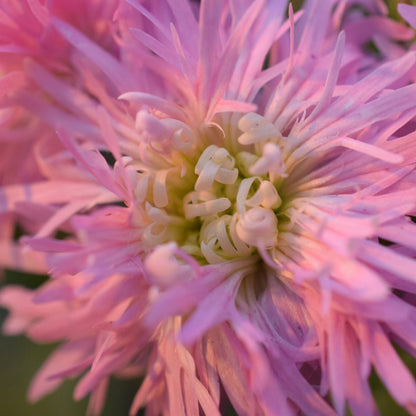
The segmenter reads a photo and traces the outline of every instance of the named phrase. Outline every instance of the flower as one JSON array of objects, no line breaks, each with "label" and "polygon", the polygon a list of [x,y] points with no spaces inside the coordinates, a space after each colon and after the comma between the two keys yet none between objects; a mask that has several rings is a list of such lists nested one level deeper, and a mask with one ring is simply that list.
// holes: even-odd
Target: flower
[{"label": "flower", "polygon": [[[5,40],[13,40],[14,56],[5,62],[3,84],[12,76],[23,78],[2,96],[3,109],[24,111],[25,126],[36,123],[41,131],[24,128],[38,176],[6,181],[1,189],[0,214],[9,215],[24,229],[17,256],[5,256],[1,263],[18,268],[30,255],[34,270],[49,268],[50,280],[34,291],[11,285],[0,292],[0,303],[11,311],[3,329],[9,334],[24,333],[36,342],[62,342],[35,377],[28,394],[33,401],[56,389],[65,378],[82,375],[74,393],[77,400],[91,393],[90,412],[98,415],[104,403],[108,381],[111,375],[145,377],[131,407],[132,416],[145,405],[149,414],[218,415],[221,396],[225,394],[239,415],[344,415],[347,404],[354,415],[377,414],[368,381],[372,366],[397,402],[414,415],[416,411],[416,384],[393,348],[393,342],[415,355],[415,240],[414,236],[416,143],[412,123],[416,113],[416,85],[411,83],[416,54],[403,51],[395,58],[386,53],[381,62],[364,54],[347,28],[366,17],[349,15],[348,2],[310,1],[296,14],[289,5],[289,19],[284,19],[287,3],[280,0],[232,1],[114,1],[102,16],[98,1],[81,2],[75,7],[30,0],[12,3]],[[37,21],[36,30],[14,37],[21,18]],[[395,33],[378,25],[384,44]],[[411,29],[403,28],[400,36],[409,39]],[[15,247],[9,232],[4,246]],[[32,49],[40,37],[45,48]],[[95,12],[86,20],[83,7]],[[4,130],[11,131],[17,123],[8,123]]]}]

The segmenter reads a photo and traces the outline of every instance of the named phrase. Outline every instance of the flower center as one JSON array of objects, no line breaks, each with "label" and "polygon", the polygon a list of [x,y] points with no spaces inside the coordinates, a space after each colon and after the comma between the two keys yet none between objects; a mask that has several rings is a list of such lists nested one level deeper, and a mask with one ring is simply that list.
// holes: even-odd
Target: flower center
[{"label": "flower center", "polygon": [[[147,195],[144,204],[144,208],[147,226],[144,231],[144,239],[149,248],[157,245],[174,241],[186,252],[202,263],[217,263],[252,254],[258,248],[271,248],[277,244],[278,232],[278,210],[282,202],[276,186],[280,178],[285,177],[285,166],[282,158],[280,141],[282,137],[273,125],[257,114],[251,113],[240,118],[238,125],[241,134],[235,138],[218,137],[214,140],[195,140],[195,143],[215,142],[203,148],[192,146],[192,140],[187,137],[188,149],[178,148],[168,153],[172,166],[165,169],[158,169],[152,172],[150,182],[147,174],[141,179],[146,181]],[[180,135],[177,130],[171,135],[177,140]],[[162,143],[159,134],[157,143]]]}]

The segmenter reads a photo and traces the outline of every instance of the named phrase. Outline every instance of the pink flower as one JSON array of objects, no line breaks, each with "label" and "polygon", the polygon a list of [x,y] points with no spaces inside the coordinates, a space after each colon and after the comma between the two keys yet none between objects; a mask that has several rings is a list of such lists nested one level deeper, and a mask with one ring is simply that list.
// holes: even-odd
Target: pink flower
[{"label": "pink flower", "polygon": [[388,2],[384,2],[381,0],[364,0],[354,1],[348,0],[340,2],[333,16],[333,22],[334,26],[345,30],[347,39],[358,47],[367,51],[366,57],[364,58],[367,62],[375,64],[382,59],[393,59],[401,56],[407,51],[405,45],[414,38],[414,32],[412,29],[398,21],[388,18],[389,11],[386,3],[389,3],[389,8],[397,14],[397,12],[394,8],[394,1]]},{"label": "pink flower", "polygon": [[[19,243],[11,241],[11,224],[1,243],[17,252],[0,257],[3,266],[43,271],[47,264],[51,280],[33,291],[11,285],[0,292],[0,303],[11,311],[3,330],[9,334],[24,333],[36,342],[62,342],[40,370],[28,391],[32,401],[52,391],[67,377],[82,376],[75,390],[75,399],[91,394],[90,413],[100,413],[110,376],[145,377],[131,407],[132,416],[145,405],[149,415],[219,414],[220,398],[225,394],[239,415],[344,415],[347,404],[355,416],[378,414],[367,382],[372,366],[398,404],[416,415],[416,383],[392,346],[396,344],[416,355],[415,265],[416,165],[416,138],[412,126],[416,111],[416,84],[410,83],[416,60],[414,53],[384,54],[382,62],[364,54],[354,28],[367,17],[350,14],[349,2],[307,1],[304,9],[284,19],[286,2],[278,0],[201,1],[201,5],[187,0],[116,0],[104,11],[93,0],[70,7],[64,2],[11,2],[12,22],[37,19],[36,30],[14,37],[15,23],[2,29],[15,48],[2,83],[16,76],[14,87],[1,98],[5,110],[23,112],[26,127],[17,136],[27,138],[35,177],[30,173],[1,183],[0,215],[11,216],[25,232]],[[384,16],[368,22],[379,31],[381,42],[410,39],[411,29],[401,26],[400,36],[393,37],[395,24]],[[10,121],[3,130],[10,133],[17,125]],[[83,19],[84,10],[93,10],[91,19]],[[33,48],[40,36],[45,49]],[[57,239],[56,231],[64,231],[66,238]],[[363,2],[370,9],[381,2]]]}]

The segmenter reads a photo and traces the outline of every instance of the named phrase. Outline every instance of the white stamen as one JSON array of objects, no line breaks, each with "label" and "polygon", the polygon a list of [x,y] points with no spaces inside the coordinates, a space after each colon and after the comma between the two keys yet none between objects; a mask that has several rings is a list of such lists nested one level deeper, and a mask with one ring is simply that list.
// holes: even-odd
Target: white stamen
[{"label": "white stamen", "polygon": [[224,262],[224,258],[216,254],[216,250],[210,245],[212,244],[206,244],[206,243],[202,241],[201,244],[201,251],[208,263],[213,264],[219,264]]},{"label": "white stamen", "polygon": [[258,156],[254,155],[253,153],[249,153],[249,152],[244,151],[237,154],[236,158],[239,169],[242,175],[246,177],[251,176],[250,169],[256,162],[258,160]]},{"label": "white stamen", "polygon": [[192,143],[194,143],[195,139],[195,135],[188,125],[178,120],[172,119],[164,119],[160,121],[169,129],[173,131],[173,148],[180,150],[185,150],[191,147]]},{"label": "white stamen", "polygon": [[186,195],[184,199],[184,210],[186,219],[191,219],[200,216],[204,216],[216,214],[223,211],[227,210],[231,206],[231,202],[225,197],[220,198],[216,198],[215,194],[205,191],[200,192],[192,192]]},{"label": "white stamen", "polygon": [[229,259],[246,256],[250,254],[252,249],[245,244],[238,236],[235,229],[236,220],[236,216],[225,215],[223,216],[203,225],[201,232],[201,250],[206,259],[210,263],[219,263]]},{"label": "white stamen", "polygon": [[170,218],[164,210],[155,207],[150,204],[147,201],[145,205],[146,213],[148,216],[152,221],[164,224],[166,224],[170,222]]},{"label": "white stamen", "polygon": [[195,167],[195,173],[199,175],[195,185],[195,191],[207,191],[211,189],[214,181],[225,184],[233,184],[236,180],[238,176],[238,169],[234,167],[235,163],[235,159],[230,155],[226,149],[211,145],[203,153],[200,157]]},{"label": "white stamen", "polygon": [[136,201],[140,203],[144,201],[146,197],[147,193],[150,176],[150,174],[146,172],[143,173],[139,175],[138,175],[134,190],[134,195],[136,199]]},{"label": "white stamen", "polygon": [[261,179],[258,177],[250,177],[252,178],[247,178],[242,180],[240,185],[238,191],[236,198],[236,205],[237,211],[241,214],[242,214],[246,211],[245,204],[246,201],[251,187],[253,183],[257,180],[261,182]]},{"label": "white stamen", "polygon": [[267,209],[274,209],[278,208],[281,204],[281,199],[276,189],[271,182],[264,180],[266,181],[262,181],[258,189],[255,194],[251,198],[246,200],[245,202],[247,206],[252,207],[261,206]]},{"label": "white stamen", "polygon": [[258,114],[254,113],[248,113],[241,118],[238,123],[238,127],[243,133],[238,139],[238,143],[245,145],[251,144],[270,139],[280,137],[280,132],[271,122],[267,120],[263,117]]},{"label": "white stamen", "polygon": [[[279,207],[281,203],[281,199],[272,183],[266,180],[262,181],[260,177],[257,176],[248,178],[242,180],[236,198],[236,203],[237,211],[242,215],[246,210],[246,206],[251,207],[261,206],[267,209],[275,209]],[[251,198],[247,198],[255,181],[259,181],[259,186],[257,190]]]},{"label": "white stamen", "polygon": [[238,122],[238,127],[241,131],[246,132],[251,130],[251,129],[260,127],[268,123],[268,122],[264,117],[257,113],[247,113],[243,117],[242,116]]},{"label": "white stamen", "polygon": [[168,173],[173,169],[165,169],[157,171],[154,177],[153,190],[153,198],[154,204],[158,207],[164,207],[168,205],[168,196],[166,186],[166,181]]},{"label": "white stamen", "polygon": [[259,207],[255,207],[242,214],[238,220],[236,230],[240,239],[250,246],[265,248],[270,248],[276,245],[278,232],[277,225],[277,220],[276,216],[272,210]]},{"label": "white stamen", "polygon": [[284,173],[286,168],[282,156],[280,147],[273,143],[269,142],[264,145],[261,157],[250,167],[249,172],[254,175],[259,175],[264,174],[268,172],[273,173],[281,177],[287,177],[287,174]]},{"label": "white stamen", "polygon": [[168,224],[157,223],[155,222],[146,227],[143,232],[142,239],[145,244],[149,247],[153,247],[159,244],[166,242],[168,230]]}]

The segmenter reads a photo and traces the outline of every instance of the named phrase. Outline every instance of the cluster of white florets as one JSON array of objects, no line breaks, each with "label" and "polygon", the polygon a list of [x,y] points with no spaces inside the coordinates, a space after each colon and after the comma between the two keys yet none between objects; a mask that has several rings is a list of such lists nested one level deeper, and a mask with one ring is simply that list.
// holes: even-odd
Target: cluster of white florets
[{"label": "cluster of white florets", "polygon": [[[249,255],[257,248],[272,248],[278,243],[278,213],[282,200],[277,189],[277,184],[286,176],[281,147],[282,137],[272,123],[255,113],[249,113],[240,118],[237,130],[240,134],[235,138],[221,141],[190,153],[191,139],[186,142],[190,145],[185,150],[173,147],[172,157],[181,158],[180,169],[169,173],[169,169],[163,169],[153,174],[153,205],[146,202],[146,210],[152,221],[143,234],[148,237],[150,245],[167,243],[173,240],[184,250],[200,261],[216,264],[228,260]],[[181,189],[176,189],[175,175],[180,177]],[[182,136],[185,129],[181,128],[176,134],[175,141]],[[221,127],[217,126],[219,136],[225,134]],[[234,146],[227,146],[231,141]]]}]

